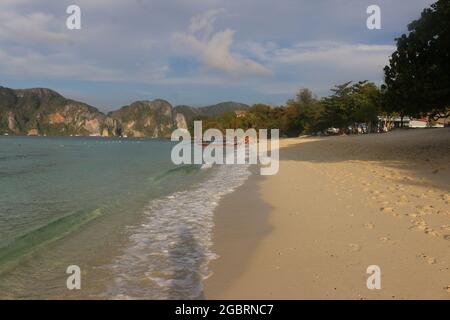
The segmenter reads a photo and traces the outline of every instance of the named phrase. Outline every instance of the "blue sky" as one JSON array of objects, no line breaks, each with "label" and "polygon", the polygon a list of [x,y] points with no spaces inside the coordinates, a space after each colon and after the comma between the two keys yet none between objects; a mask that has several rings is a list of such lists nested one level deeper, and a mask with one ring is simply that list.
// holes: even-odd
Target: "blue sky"
[{"label": "blue sky", "polygon": [[[136,100],[163,98],[175,105],[184,104],[197,106],[232,100],[251,104],[258,103],[282,104],[304,86],[319,96],[327,95],[332,85],[351,80],[370,80],[380,84],[383,76],[382,70],[394,48],[394,38],[404,33],[409,22],[419,17],[422,10],[434,1],[428,0],[239,0],[58,0],[0,0],[0,85],[14,88],[49,87],[68,97],[86,102],[104,111],[112,110]],[[366,26],[367,7],[373,3],[381,7],[382,30],[368,30]],[[81,30],[67,30],[66,25],[66,7],[76,3],[81,9]]]}]

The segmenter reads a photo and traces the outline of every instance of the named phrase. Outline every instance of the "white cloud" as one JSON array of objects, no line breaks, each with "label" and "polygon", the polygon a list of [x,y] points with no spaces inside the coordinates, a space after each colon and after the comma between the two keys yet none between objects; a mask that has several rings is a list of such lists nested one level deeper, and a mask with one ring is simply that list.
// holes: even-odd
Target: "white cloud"
[{"label": "white cloud", "polygon": [[382,68],[388,62],[388,58],[396,48],[390,45],[350,44],[352,43],[331,42],[323,41],[321,42],[313,42],[298,44],[292,47],[282,48],[274,52],[272,58],[274,62],[284,64],[319,63],[322,65],[328,65],[337,67],[341,69],[358,67],[369,68]]},{"label": "white cloud", "polygon": [[1,49],[0,50],[0,60],[1,62],[0,69],[3,74],[16,75],[24,75],[34,77],[44,76],[50,78],[70,78],[84,80],[95,80],[102,81],[114,79],[120,76],[117,72],[110,70],[101,68],[93,64],[86,63],[74,65],[69,62],[74,60],[70,55],[64,54],[57,54],[50,56],[46,56],[36,52],[30,52],[20,55],[12,55]]},{"label": "white cloud", "polygon": [[267,75],[271,73],[269,69],[255,61],[244,57],[236,53],[231,51],[234,38],[235,30],[227,29],[214,33],[214,23],[218,15],[224,11],[220,9],[215,9],[205,13],[204,15],[197,15],[192,18],[188,33],[175,33],[174,38],[177,44],[189,49],[191,54],[198,56],[203,64],[212,69],[222,71],[232,76],[237,77],[253,75]]},{"label": "white cloud", "polygon": [[19,44],[30,43],[37,43],[56,44],[62,41],[68,42],[69,38],[58,26],[61,25],[60,21],[50,14],[37,11],[29,14],[18,14],[17,12],[9,11],[0,11],[0,40],[13,42]]},{"label": "white cloud", "polygon": [[[67,2],[50,0],[0,0],[0,73],[4,81],[0,85],[33,83],[39,85],[58,83],[67,90],[73,86],[81,92],[87,88],[114,88],[94,93],[110,101],[114,95],[121,102],[124,96],[110,83],[120,81],[130,92],[137,87],[151,88],[156,96],[166,91],[168,100],[175,99],[181,103],[189,103],[190,97],[196,96],[196,102],[201,102],[203,96],[207,100],[244,98],[249,101],[285,101],[301,87],[308,87],[318,94],[326,94],[334,84],[365,79],[378,82],[383,78],[383,68],[393,50],[394,37],[406,31],[407,23],[418,17],[421,10],[434,0],[410,0],[407,6],[392,0],[379,0],[384,13],[382,30],[370,33],[365,26],[367,0],[324,1],[292,0],[259,0],[237,1],[215,0],[137,0],[133,1],[113,0],[78,0],[74,2],[82,8],[82,31],[70,31],[65,28]],[[185,59],[187,54],[196,59]],[[95,81],[88,85],[82,81]]]},{"label": "white cloud", "polygon": [[190,34],[194,34],[200,32],[205,36],[209,36],[214,30],[214,24],[216,20],[218,15],[225,12],[225,9],[221,8],[215,9],[210,10],[204,14],[196,15],[191,18],[189,29]]}]

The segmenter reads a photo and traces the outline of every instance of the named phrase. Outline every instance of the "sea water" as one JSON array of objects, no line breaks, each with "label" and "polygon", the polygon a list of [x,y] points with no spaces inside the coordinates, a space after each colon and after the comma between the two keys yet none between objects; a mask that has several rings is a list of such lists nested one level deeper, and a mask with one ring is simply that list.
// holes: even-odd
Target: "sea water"
[{"label": "sea water", "polygon": [[[209,275],[208,262],[217,257],[212,250],[213,228],[213,212],[221,197],[237,188],[249,175],[248,167],[244,165],[203,167],[199,165],[174,166],[169,155],[174,143],[164,140],[75,137],[9,137],[0,137],[0,298],[126,299],[189,299],[202,297],[202,280]],[[66,268],[75,264],[81,268],[81,290],[68,290]]]}]

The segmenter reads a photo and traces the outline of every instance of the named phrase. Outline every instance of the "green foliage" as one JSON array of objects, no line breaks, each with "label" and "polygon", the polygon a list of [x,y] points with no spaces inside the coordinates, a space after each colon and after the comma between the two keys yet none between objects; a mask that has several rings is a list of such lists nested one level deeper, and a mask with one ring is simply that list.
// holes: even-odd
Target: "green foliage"
[{"label": "green foliage", "polygon": [[385,66],[385,84],[383,88],[383,101],[384,109],[388,112],[397,112],[401,115],[420,116],[443,114],[449,111],[450,101],[450,0],[439,0],[423,11],[419,19],[409,24],[408,29],[409,33],[403,35],[397,39],[397,49],[390,58],[389,66]]},{"label": "green foliage", "polygon": [[189,130],[193,133],[193,121],[202,120],[203,129],[216,128],[220,130],[240,128],[246,130],[250,128],[258,129],[280,129],[280,136],[297,136],[301,134],[312,134],[325,131],[331,127],[338,128],[342,132],[349,132],[348,127],[353,128],[349,131],[355,131],[358,124],[365,123],[371,131],[375,126],[380,110],[380,90],[372,83],[364,81],[354,84],[349,82],[336,86],[332,90],[333,94],[320,100],[315,97],[309,89],[303,89],[299,91],[295,99],[289,100],[285,106],[277,107],[261,104],[254,105],[243,113],[228,112],[214,117],[209,117],[205,115],[194,117],[189,125]]}]

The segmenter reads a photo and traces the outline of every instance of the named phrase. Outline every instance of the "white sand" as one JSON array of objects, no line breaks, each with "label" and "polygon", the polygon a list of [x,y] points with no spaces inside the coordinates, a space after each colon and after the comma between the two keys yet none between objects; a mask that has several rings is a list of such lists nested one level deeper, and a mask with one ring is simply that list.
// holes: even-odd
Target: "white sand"
[{"label": "white sand", "polygon": [[[205,282],[205,297],[213,299],[450,299],[450,128],[397,131],[386,134],[308,139],[290,139],[282,141],[282,145],[289,146],[281,150],[280,172],[275,176],[263,177],[255,175],[242,187],[224,199],[216,213],[215,250],[221,257],[211,264],[214,274]],[[368,265],[378,265],[381,269],[381,290],[369,290],[366,285]]]}]

